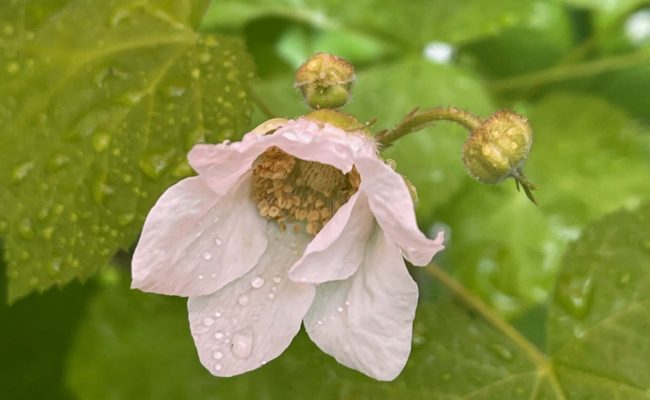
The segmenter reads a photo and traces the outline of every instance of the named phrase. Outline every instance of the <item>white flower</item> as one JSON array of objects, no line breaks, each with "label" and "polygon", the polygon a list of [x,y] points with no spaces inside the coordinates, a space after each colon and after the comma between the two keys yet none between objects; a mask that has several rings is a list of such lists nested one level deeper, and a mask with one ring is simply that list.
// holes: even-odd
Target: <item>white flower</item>
[{"label": "white flower", "polygon": [[333,126],[304,118],[293,121],[269,121],[234,144],[196,145],[189,154],[189,162],[199,175],[180,181],[165,192],[148,215],[133,260],[133,287],[146,291],[189,297],[189,322],[201,362],[215,376],[233,376],[259,367],[284,352],[303,323],[308,334],[318,347],[345,365],[380,380],[393,380],[404,367],[411,349],[412,324],[418,297],[417,287],[406,269],[403,256],[415,265],[426,265],[443,246],[441,233],[434,241],[424,236],[417,227],[413,202],[403,178],[379,158],[375,141],[359,132],[352,134]]}]

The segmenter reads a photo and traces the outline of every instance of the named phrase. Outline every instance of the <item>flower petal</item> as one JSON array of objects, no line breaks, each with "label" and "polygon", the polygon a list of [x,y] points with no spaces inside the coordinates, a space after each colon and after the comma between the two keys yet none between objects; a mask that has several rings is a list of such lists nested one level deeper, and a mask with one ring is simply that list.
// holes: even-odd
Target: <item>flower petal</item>
[{"label": "flower petal", "polygon": [[307,247],[302,257],[290,271],[289,276],[293,281],[302,282],[321,283],[334,280],[339,280],[348,278],[355,273],[365,255],[365,245],[374,225],[374,217],[370,211],[366,197],[358,191],[335,214],[332,218],[314,238]]},{"label": "flower petal", "polygon": [[267,245],[265,229],[266,220],[259,216],[257,209],[250,199],[250,176],[245,176],[226,196],[218,197],[198,176],[184,179],[166,191],[151,210],[147,218],[132,260],[132,287],[151,292],[180,296],[201,295],[212,293],[249,271],[257,262]]},{"label": "flower petal", "polygon": [[301,321],[313,300],[315,289],[313,284],[296,283],[286,278],[288,269],[297,259],[310,239],[305,233],[297,234],[289,230],[281,232],[275,223],[269,223],[267,230],[270,243],[256,267],[241,278],[233,282],[210,296],[190,297],[188,304],[190,326],[202,364],[215,376],[232,376],[255,369],[275,358],[283,352],[300,329]]},{"label": "flower petal", "polygon": [[378,158],[360,157],[354,161],[361,176],[361,190],[368,196],[370,208],[378,222],[389,238],[400,246],[405,257],[412,263],[419,266],[427,265],[436,253],[444,249],[443,241],[444,237],[441,233],[433,240],[426,237],[419,229],[417,225],[413,201],[406,185],[402,177]]},{"label": "flower petal", "polygon": [[412,326],[418,297],[417,286],[408,273],[398,247],[391,242],[376,224],[367,246],[365,258],[358,271],[349,280],[326,283],[318,286],[316,298],[304,320],[305,327],[311,339],[325,352],[335,357],[338,362],[379,380],[392,380],[401,372],[408,358],[411,347]]},{"label": "flower petal", "polygon": [[332,165],[346,173],[352,169],[353,163],[352,153],[361,150],[368,152],[376,147],[371,139],[361,136],[349,135],[344,131],[329,125],[325,128],[321,128],[317,123],[305,118],[289,122],[271,134],[263,135],[253,132],[246,134],[241,142],[216,144],[216,145],[201,144],[193,147],[188,156],[191,165],[207,182],[210,187],[218,194],[226,193],[229,189],[244,173],[252,168],[252,164],[257,157],[270,147],[275,146],[300,159]]}]

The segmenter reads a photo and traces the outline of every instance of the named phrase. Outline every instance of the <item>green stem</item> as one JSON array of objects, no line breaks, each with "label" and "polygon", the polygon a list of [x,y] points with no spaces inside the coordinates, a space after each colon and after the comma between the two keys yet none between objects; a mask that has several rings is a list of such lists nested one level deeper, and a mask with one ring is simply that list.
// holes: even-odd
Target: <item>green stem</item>
[{"label": "green stem", "polygon": [[622,55],[569,65],[562,65],[546,70],[514,77],[494,82],[490,85],[493,90],[500,92],[525,89],[555,82],[590,76],[638,65],[650,60],[650,51],[645,49]]},{"label": "green stem", "polygon": [[436,121],[447,121],[456,122],[471,131],[475,130],[482,124],[482,120],[478,117],[470,113],[454,107],[438,107],[418,114],[417,108],[408,114],[397,126],[390,130],[382,132],[377,135],[377,139],[384,147],[388,147],[391,143],[408,134],[426,128]]}]

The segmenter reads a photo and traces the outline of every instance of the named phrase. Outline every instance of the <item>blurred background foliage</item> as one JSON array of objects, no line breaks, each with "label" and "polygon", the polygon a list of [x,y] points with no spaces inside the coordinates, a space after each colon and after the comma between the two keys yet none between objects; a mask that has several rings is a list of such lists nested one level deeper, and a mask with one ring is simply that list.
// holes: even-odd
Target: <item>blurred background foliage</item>
[{"label": "blurred background foliage", "polygon": [[[0,240],[5,258],[0,262],[0,327],[0,399],[311,398],[650,399],[650,239],[648,202],[650,195],[650,2],[638,0],[357,0],[112,0],[98,3],[89,0],[7,0],[0,4]],[[526,173],[540,188],[536,208],[509,181],[496,186],[481,185],[466,175],[460,157],[466,132],[446,122],[408,136],[383,153],[418,187],[418,218],[424,232],[448,231],[447,250],[435,260],[494,310],[492,315],[458,300],[426,271],[415,271],[422,297],[416,321],[413,353],[404,373],[395,383],[377,383],[336,364],[301,333],[284,356],[257,371],[233,379],[217,380],[200,366],[188,331],[184,300],[129,291],[129,253],[149,208],[166,186],[191,173],[183,157],[194,142],[233,140],[269,116],[297,117],[308,111],[291,84],[294,70],[315,51],[328,51],[354,62],[358,72],[352,100],[342,109],[374,124],[375,130],[391,127],[415,107],[456,106],[484,117],[501,108],[511,108],[527,116],[536,134]]]}]

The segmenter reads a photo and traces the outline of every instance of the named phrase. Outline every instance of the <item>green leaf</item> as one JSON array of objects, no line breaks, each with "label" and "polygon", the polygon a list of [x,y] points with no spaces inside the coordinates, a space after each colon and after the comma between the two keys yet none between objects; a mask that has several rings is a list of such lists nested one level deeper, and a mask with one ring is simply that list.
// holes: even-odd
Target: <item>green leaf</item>
[{"label": "green leaf", "polygon": [[[419,105],[423,109],[450,104],[480,115],[487,115],[494,107],[485,89],[473,74],[457,66],[431,63],[422,58],[403,58],[400,62],[378,66],[359,73],[350,105],[344,109],[364,121],[378,119],[374,130],[393,127],[409,112]],[[461,160],[462,146],[468,135],[466,129],[447,123],[441,123],[423,131],[406,136],[382,153],[383,157],[396,160],[397,170],[413,182],[418,192],[419,201],[416,206],[420,223],[427,226],[436,220],[435,209],[450,200],[468,178]]]},{"label": "green leaf", "polygon": [[588,96],[558,94],[547,97],[527,114],[535,132],[535,141],[526,170],[532,181],[539,185],[540,190],[536,192],[540,205],[536,207],[529,203],[523,194],[515,191],[513,182],[508,181],[492,187],[470,183],[443,212],[447,224],[452,227],[451,241],[445,253],[445,261],[465,283],[490,303],[510,316],[545,300],[548,292],[554,283],[560,257],[569,242],[576,239],[586,223],[625,204],[634,205],[650,194],[650,164],[646,161],[649,153],[647,134],[636,129],[629,117],[604,101]]},{"label": "green leaf", "polygon": [[433,40],[439,40],[457,43],[487,34],[492,34],[528,19],[535,8],[537,1],[527,0],[512,0],[492,2],[488,8],[481,0],[467,0],[451,2],[419,0],[406,2],[398,0],[383,1],[377,0],[346,1],[340,0],[313,0],[298,2],[287,0],[246,0],[228,0],[215,2],[208,12],[204,21],[204,26],[213,28],[226,29],[240,28],[254,19],[271,16],[278,16],[301,21],[313,26],[331,30],[353,31],[384,39],[387,43],[398,44],[405,50],[412,49],[419,50],[426,43]]},{"label": "green leaf", "polygon": [[550,307],[548,325],[549,350],[552,355],[563,386],[569,388],[569,398],[582,398],[607,399],[618,398],[633,399],[650,397],[650,338],[647,334],[650,324],[650,233],[650,203],[646,202],[636,211],[620,211],[609,215],[586,229],[580,241],[571,247],[564,258]]},{"label": "green leaf", "polygon": [[165,188],[190,172],[185,160],[186,151],[196,142],[238,138],[248,125],[250,110],[246,86],[251,66],[240,42],[226,37],[200,34],[193,28],[206,5],[205,1],[137,0],[32,2],[13,0],[0,4],[0,22],[5,34],[0,45],[0,64],[9,78],[0,82],[0,234],[6,236],[5,257],[8,263],[10,302],[36,289],[41,291],[77,278],[85,279],[106,262],[118,249],[130,246],[137,236],[144,217],[155,200]]}]

